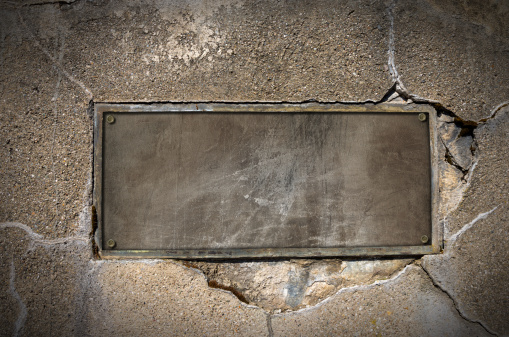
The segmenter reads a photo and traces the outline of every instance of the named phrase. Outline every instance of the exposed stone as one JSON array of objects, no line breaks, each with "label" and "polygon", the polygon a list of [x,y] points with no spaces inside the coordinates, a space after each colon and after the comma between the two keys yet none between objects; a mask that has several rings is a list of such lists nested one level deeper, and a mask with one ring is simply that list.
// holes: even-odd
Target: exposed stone
[{"label": "exposed stone", "polygon": [[273,312],[293,310],[315,305],[333,295],[341,289],[348,286],[367,284],[386,279],[390,277],[412,261],[411,259],[387,259],[383,260],[353,261],[329,260],[299,260],[264,262],[216,263],[204,262],[185,263],[186,265],[203,270],[208,279],[226,287],[231,287],[241,293],[248,302]]},{"label": "exposed stone", "polygon": [[440,116],[438,124],[438,129],[439,135],[443,144],[447,150],[446,157],[450,162],[450,164],[455,165],[463,171],[467,171],[471,167],[474,157],[475,146],[473,136],[470,134],[466,134],[466,132],[470,132],[470,129],[464,128],[454,122],[444,122]]},{"label": "exposed stone", "polygon": [[476,144],[472,135],[473,126],[462,126],[462,122],[457,120],[457,117],[442,113],[438,118],[437,128],[439,140],[438,149],[439,163],[438,161],[440,200],[439,207],[440,219],[443,219],[457,208],[463,197],[463,194],[468,187],[472,171],[475,167],[474,163],[476,159]]},{"label": "exposed stone", "polygon": [[463,193],[467,186],[464,180],[464,173],[456,167],[447,163],[446,161],[439,161],[439,168],[440,172],[439,176],[440,196],[440,218],[442,219],[447,216],[447,214],[456,209],[463,197]]}]

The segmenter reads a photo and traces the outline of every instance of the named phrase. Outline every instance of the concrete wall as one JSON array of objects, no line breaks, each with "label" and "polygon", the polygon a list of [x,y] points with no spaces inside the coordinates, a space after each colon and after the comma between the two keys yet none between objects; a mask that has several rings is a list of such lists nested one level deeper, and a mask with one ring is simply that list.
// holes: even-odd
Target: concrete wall
[{"label": "concrete wall", "polygon": [[[278,336],[345,335],[458,336],[509,335],[509,239],[509,149],[509,2],[496,0],[438,1],[238,1],[154,0],[141,1],[59,0],[0,1],[0,336],[135,335],[229,335]],[[245,261],[226,263],[162,261],[107,261],[94,259],[91,246],[92,132],[91,107],[98,102],[205,101],[285,101],[300,102],[308,100],[327,102],[397,102],[401,104],[432,103],[439,113],[441,144],[440,183],[441,193],[440,216],[446,240],[443,254],[415,259]]]}]

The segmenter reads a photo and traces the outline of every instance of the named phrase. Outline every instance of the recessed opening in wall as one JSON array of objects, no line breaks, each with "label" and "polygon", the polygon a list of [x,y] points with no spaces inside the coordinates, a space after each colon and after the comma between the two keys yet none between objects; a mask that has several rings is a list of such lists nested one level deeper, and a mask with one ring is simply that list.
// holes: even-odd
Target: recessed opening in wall
[{"label": "recessed opening in wall", "polygon": [[95,175],[94,198],[98,223],[96,239],[102,258],[132,257],[215,258],[417,255],[439,252],[441,240],[436,218],[437,186],[436,113],[426,105],[371,104],[206,104],[95,104]]}]

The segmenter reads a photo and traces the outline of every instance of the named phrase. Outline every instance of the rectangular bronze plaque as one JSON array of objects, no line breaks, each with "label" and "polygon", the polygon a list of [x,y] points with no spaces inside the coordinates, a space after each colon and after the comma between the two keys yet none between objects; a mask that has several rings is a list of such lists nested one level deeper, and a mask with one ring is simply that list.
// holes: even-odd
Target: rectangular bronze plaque
[{"label": "rectangular bronze plaque", "polygon": [[426,254],[439,251],[441,242],[436,225],[436,144],[434,110],[428,106],[309,104],[298,105],[286,104],[171,104],[149,105],[97,104],[95,119],[95,198],[99,227],[96,236],[102,257],[143,257],[214,258],[241,257],[398,255]]}]

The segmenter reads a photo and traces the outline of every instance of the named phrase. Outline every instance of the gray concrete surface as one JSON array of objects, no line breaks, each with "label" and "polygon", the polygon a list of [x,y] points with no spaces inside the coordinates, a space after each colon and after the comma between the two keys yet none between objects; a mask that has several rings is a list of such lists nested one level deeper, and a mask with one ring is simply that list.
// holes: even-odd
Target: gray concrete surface
[{"label": "gray concrete surface", "polygon": [[507,319],[509,299],[509,291],[506,286],[507,278],[509,242],[506,237],[509,229],[508,220],[509,180],[507,174],[509,170],[508,144],[509,110],[505,107],[492,119],[478,127],[475,133],[479,154],[478,163],[472,176],[469,187],[460,206],[448,216],[446,223],[446,242],[444,254],[440,256],[428,256],[423,258],[423,265],[438,285],[454,298],[459,309],[471,320],[482,322],[494,332],[501,331],[507,334],[509,330],[509,323]]},{"label": "gray concrete surface", "polygon": [[450,298],[432,284],[428,276],[417,265],[410,265],[387,282],[376,283],[369,286],[364,286],[345,288],[330,300],[312,309],[285,315],[275,315],[271,320],[274,336],[336,336],[340,335],[357,336],[490,336],[479,324],[465,322],[455,309]]},{"label": "gray concrete surface", "polygon": [[483,118],[501,102],[507,100],[509,77],[506,66],[509,61],[509,56],[507,52],[508,38],[507,19],[509,15],[509,5],[504,1],[470,1],[465,2],[455,1],[397,1],[393,11],[395,42],[395,62],[400,78],[410,94],[437,101],[464,119],[477,120]]},{"label": "gray concrete surface", "polygon": [[[0,336],[137,335],[385,335],[460,336],[509,335],[509,318],[507,219],[508,181],[508,80],[508,4],[503,1],[309,1],[290,2],[225,0],[213,2],[191,0],[122,2],[77,0],[59,1],[0,1],[0,309]],[[103,261],[94,259],[89,234],[91,229],[92,125],[89,112],[89,102],[186,101],[355,101],[380,100],[387,94],[390,100],[434,102],[445,123],[452,122],[443,133],[440,217],[445,228],[445,253],[362,271],[366,261],[323,261],[322,290],[323,297],[289,297],[283,292],[292,285],[299,290],[290,294],[314,294],[313,278],[287,268],[292,261],[252,262],[196,266],[165,261]],[[261,277],[243,283],[236,275],[247,267]],[[219,287],[247,293],[249,305]],[[220,273],[215,288],[208,285],[215,267],[229,272]],[[401,97],[391,94],[394,87]]]}]

